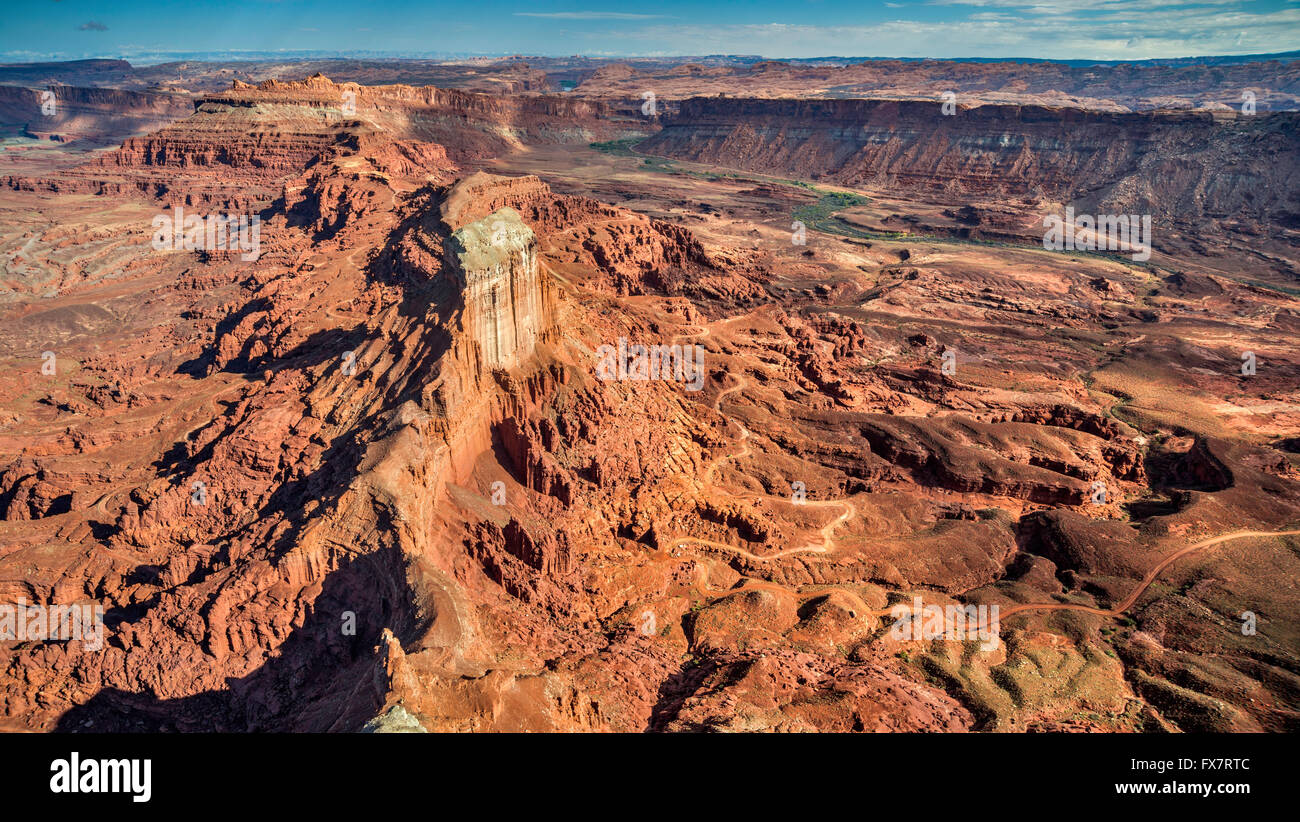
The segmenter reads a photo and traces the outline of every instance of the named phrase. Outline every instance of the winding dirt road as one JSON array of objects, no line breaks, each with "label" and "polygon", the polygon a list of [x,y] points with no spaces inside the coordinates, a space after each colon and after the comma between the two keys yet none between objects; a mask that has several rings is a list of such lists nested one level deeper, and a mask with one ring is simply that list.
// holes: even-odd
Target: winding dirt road
[{"label": "winding dirt road", "polygon": [[1019,604],[1000,609],[999,620],[1025,611],[1078,611],[1108,617],[1116,617],[1127,611],[1170,565],[1182,557],[1202,549],[1237,539],[1254,537],[1265,538],[1300,535],[1300,530],[1266,532],[1247,530],[1240,530],[1200,541],[1173,552],[1154,566],[1132,592],[1114,608],[1104,609],[1075,604],[1049,603]]},{"label": "winding dirt road", "polygon": [[[999,620],[1021,613],[1036,611],[1077,611],[1110,618],[1119,616],[1129,609],[1174,562],[1192,553],[1230,541],[1245,538],[1270,538],[1300,535],[1299,530],[1267,531],[1241,530],[1204,539],[1173,552],[1152,567],[1129,595],[1114,607],[1107,609],[1059,602],[1018,604],[999,609]],[[690,544],[699,544],[740,555],[754,561],[768,562],[799,553],[829,553],[834,545],[833,531],[852,517],[856,510],[848,500],[807,501],[801,504],[814,507],[837,506],[843,509],[842,513],[820,530],[822,542],[784,550],[765,556],[757,555],[745,549],[711,540],[689,536],[678,536],[665,545],[671,551]],[[735,453],[721,455],[710,462],[703,475],[703,485],[715,490],[712,479],[716,469],[722,462],[745,457],[752,453],[748,443],[751,432],[741,422],[721,411],[721,404],[726,397],[747,387],[749,381],[741,375],[735,375],[737,383],[721,391],[714,400],[713,408],[729,421],[739,426],[741,449]],[[695,588],[707,596],[729,595],[750,590],[771,590],[794,594],[800,600],[839,591],[862,603],[860,595],[848,589],[836,587],[800,594],[775,583],[743,576],[745,584],[737,588],[721,590],[707,588],[708,567],[702,565],[703,573]],[[880,609],[868,609],[863,602],[865,612],[877,617],[892,615],[896,606]],[[700,331],[676,335],[674,342],[684,337],[701,337],[708,334],[708,327],[692,326]],[[752,500],[766,498],[787,502],[785,498],[767,494],[757,494],[747,497]]]},{"label": "winding dirt road", "polygon": [[[820,529],[821,543],[786,549],[770,555],[761,556],[739,547],[701,538],[684,536],[676,538],[667,543],[670,550],[674,550],[686,544],[697,543],[744,556],[752,560],[765,562],[800,553],[828,553],[834,544],[833,531],[853,516],[855,510],[849,501],[842,500],[822,501],[805,501],[799,504],[809,507],[836,507],[841,509],[840,515]],[[719,392],[712,407],[740,428],[741,450],[736,453],[719,456],[710,462],[703,475],[703,484],[714,489],[712,479],[715,471],[722,462],[749,456],[752,452],[748,442],[751,434],[748,428],[738,421],[721,412],[721,403],[726,396],[744,389],[749,384],[744,376],[736,375],[736,384]],[[744,498],[754,501],[765,498],[785,502],[790,500],[770,494],[754,494]]]}]

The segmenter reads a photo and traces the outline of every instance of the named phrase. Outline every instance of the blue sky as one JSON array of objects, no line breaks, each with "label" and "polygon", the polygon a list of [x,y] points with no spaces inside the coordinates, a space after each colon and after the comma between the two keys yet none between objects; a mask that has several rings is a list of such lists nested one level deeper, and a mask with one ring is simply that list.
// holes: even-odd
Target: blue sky
[{"label": "blue sky", "polygon": [[705,2],[504,2],[500,0],[429,2],[346,0],[237,0],[161,3],[28,0],[7,7],[0,28],[0,58],[9,61],[103,57],[148,58],[166,52],[221,52],[323,50],[334,52],[451,53],[620,56],[643,55],[760,54],[771,58],[827,56],[958,57],[1037,57],[1067,59],[1142,59],[1198,55],[1262,53],[1300,49],[1300,0],[848,0],[709,0]]}]

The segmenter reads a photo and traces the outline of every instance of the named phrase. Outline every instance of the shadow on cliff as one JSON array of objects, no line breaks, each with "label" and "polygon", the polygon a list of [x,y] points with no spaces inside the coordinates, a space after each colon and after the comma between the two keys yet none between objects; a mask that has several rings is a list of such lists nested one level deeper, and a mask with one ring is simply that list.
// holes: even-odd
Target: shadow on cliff
[{"label": "shadow on cliff", "polygon": [[[106,687],[88,701],[65,712],[56,723],[56,732],[312,732],[356,730],[382,708],[386,685],[380,634],[386,626],[400,638],[409,638],[415,624],[408,605],[415,597],[405,586],[401,556],[393,546],[347,561],[325,578],[320,593],[310,605],[310,614],[262,666],[245,676],[228,678],[226,688],[174,699],[161,699],[147,694]],[[355,614],[355,634],[344,634],[346,611]]]},{"label": "shadow on cliff", "polygon": [[[106,626],[112,628],[123,622],[135,622],[143,618],[169,590],[201,584],[212,574],[247,557],[246,551],[232,557],[230,545],[247,543],[248,523],[271,521],[288,524],[258,559],[275,564],[297,543],[312,515],[333,509],[361,470],[364,447],[359,441],[358,426],[342,427],[321,455],[316,469],[299,478],[286,479],[277,484],[253,516],[231,531],[210,535],[207,542],[220,548],[208,561],[197,566],[184,581],[173,580],[170,588],[162,588],[144,601],[108,610],[105,615]],[[196,467],[209,461],[217,444],[238,433],[238,424],[233,424],[192,457],[187,455],[186,440],[177,441],[154,465],[159,477],[167,477],[173,486],[184,484]],[[162,566],[140,565],[127,575],[126,581],[162,585]],[[289,360],[279,366],[286,369],[300,364]]]},{"label": "shadow on cliff", "polygon": [[[320,594],[306,604],[307,616],[260,667],[243,677],[228,677],[226,687],[173,700],[108,687],[61,716],[55,730],[62,732],[240,731],[306,731],[353,730],[374,716],[385,698],[381,631],[389,627],[400,641],[410,642],[421,630],[399,549],[385,539],[397,530],[383,505],[374,505],[376,520],[368,534],[356,533],[356,542],[373,546],[366,554],[349,557],[323,579]],[[252,516],[234,530],[206,538],[217,550],[181,579],[165,580],[165,567],[141,564],[126,576],[132,583],[161,586],[149,599],[105,613],[108,627],[144,620],[169,592],[204,586],[194,598],[202,611],[214,604],[225,584],[212,584],[213,576],[253,557],[259,565],[276,567],[300,541],[307,525],[322,512],[335,510],[343,494],[360,474],[367,443],[383,437],[392,412],[408,400],[419,402],[425,385],[437,377],[452,340],[444,323],[462,304],[453,276],[443,276],[438,246],[445,231],[437,215],[438,190],[429,189],[427,200],[394,230],[366,271],[369,280],[401,287],[398,315],[426,325],[413,351],[396,335],[371,327],[320,330],[282,356],[250,356],[259,334],[252,334],[222,369],[229,372],[291,371],[303,374],[378,335],[385,335],[397,372],[374,373],[360,363],[357,376],[381,388],[367,416],[338,429],[313,472],[280,482]],[[220,322],[206,351],[179,369],[199,377],[217,367],[221,339],[255,313],[271,313],[276,306],[257,296]],[[214,444],[239,431],[239,421],[231,419],[224,432],[191,456],[187,440],[178,441],[154,466],[159,475],[179,482],[212,457]],[[270,543],[259,543],[246,524],[268,521],[285,524]],[[413,266],[397,249],[402,242],[416,245],[426,266]],[[355,613],[355,635],[342,634],[344,612]],[[246,616],[234,628],[250,626]]]},{"label": "shadow on cliff", "polygon": [[[406,401],[420,402],[424,386],[438,375],[442,358],[451,347],[451,336],[441,324],[425,327],[419,346],[413,351],[403,351],[404,342],[395,336],[387,341],[388,352],[401,372],[374,373],[360,362],[356,378],[385,386],[368,415],[340,429],[320,458],[319,467],[304,477],[283,480],[260,507],[255,520],[280,520],[290,524],[260,558],[273,563],[295,544],[308,518],[308,504],[316,511],[328,511],[359,474],[366,443],[379,437],[390,413]],[[328,329],[317,331],[282,356],[250,362],[247,351],[256,337],[249,338],[239,356],[227,363],[223,370],[239,373],[249,370],[306,374],[326,362],[340,362],[344,352],[359,349],[377,330],[358,326],[350,330]],[[216,445],[238,432],[239,421],[231,417],[239,403],[225,403],[226,430],[192,455],[190,446],[197,431],[173,444],[153,465],[157,476],[168,478],[173,486],[184,484],[194,470],[212,459]],[[408,272],[396,274],[402,288],[399,314],[418,320],[426,320],[431,300],[442,296],[458,308],[460,295],[440,278],[419,280]],[[241,525],[232,532],[211,535],[206,541],[219,547],[217,554],[195,569],[185,581],[172,580],[173,587],[200,585],[212,572],[231,565],[230,543],[239,543],[247,526]],[[248,314],[274,309],[268,301],[257,297],[219,324],[207,352],[181,367],[182,372],[203,372],[213,365],[223,329],[235,328]],[[146,600],[109,611],[105,616],[109,626],[143,619],[167,591],[162,588]],[[144,564],[127,575],[133,583],[162,585],[162,567]],[[432,218],[423,211],[410,216],[389,241]],[[373,268],[367,274],[374,280],[382,276]]]},{"label": "shadow on cliff", "polygon": [[[657,700],[652,709],[649,722],[644,732],[651,733],[664,732],[669,724],[676,721],[687,699],[698,691],[705,681],[718,670],[719,666],[715,662],[706,659],[697,664],[690,664],[665,679],[660,685],[656,694]],[[698,731],[706,728],[692,726],[686,730]]]},{"label": "shadow on cliff", "polygon": [[[56,725],[57,732],[248,731],[307,731],[354,730],[377,713],[385,696],[381,653],[377,648],[383,628],[390,628],[400,641],[410,642],[421,628],[414,613],[415,594],[408,587],[401,552],[385,537],[397,531],[385,506],[374,505],[375,521],[367,534],[357,533],[356,543],[374,546],[366,553],[348,558],[322,580],[320,594],[304,605],[309,614],[261,667],[244,677],[228,678],[226,688],[171,700],[106,687],[86,703],[68,710]],[[104,617],[107,628],[143,620],[170,592],[208,584],[213,576],[252,557],[262,566],[278,566],[301,540],[307,526],[324,511],[336,510],[346,490],[361,473],[366,438],[358,435],[394,406],[390,397],[375,415],[340,429],[321,457],[317,469],[302,477],[279,483],[248,522],[277,522],[286,524],[270,543],[260,543],[247,532],[247,525],[209,539],[218,551],[190,571],[187,578],[164,585],[164,567],[143,564],[125,577],[136,584],[160,585],[159,590],[142,602],[108,610]],[[211,457],[210,447],[188,458],[181,442],[157,466],[162,476],[191,469]],[[214,604],[224,585],[217,584],[199,593],[199,607],[204,610]],[[355,634],[343,634],[344,613],[355,614]],[[434,360],[442,348],[434,344],[428,353]],[[300,358],[282,367],[302,366]]]},{"label": "shadow on cliff", "polygon": [[[245,373],[251,381],[256,378],[248,371],[253,368],[274,374],[285,371],[305,371],[329,360],[342,364],[344,355],[359,348],[366,340],[365,331],[359,327],[350,330],[332,329],[318,331],[280,358],[251,365],[242,353],[241,359],[228,364],[224,370],[236,373]],[[202,431],[201,427],[193,430],[184,439],[176,441],[160,458],[152,463],[159,477],[171,477],[173,485],[180,484],[195,468],[211,459],[216,445],[223,437],[214,438],[192,456],[187,445]],[[189,373],[187,369],[206,368],[200,361],[209,361],[215,350],[215,343],[209,352],[185,364],[178,371]],[[236,401],[215,400],[214,405],[224,406],[223,417],[232,415],[239,405]],[[221,418],[216,416],[214,423]]]},{"label": "shadow on cliff", "polygon": [[[231,373],[256,374],[266,371],[274,373],[289,369],[307,369],[327,361],[340,361],[345,352],[356,349],[366,338],[366,328],[358,326],[351,329],[332,328],[316,331],[292,349],[279,356],[253,354],[256,343],[266,341],[261,335],[251,334],[244,341],[239,353],[217,369],[218,348],[225,332],[219,331],[214,334],[214,340],[201,354],[178,367],[177,372],[200,378],[218,370]],[[250,303],[228,318],[232,328],[238,325]],[[248,313],[260,309],[250,309]]]}]

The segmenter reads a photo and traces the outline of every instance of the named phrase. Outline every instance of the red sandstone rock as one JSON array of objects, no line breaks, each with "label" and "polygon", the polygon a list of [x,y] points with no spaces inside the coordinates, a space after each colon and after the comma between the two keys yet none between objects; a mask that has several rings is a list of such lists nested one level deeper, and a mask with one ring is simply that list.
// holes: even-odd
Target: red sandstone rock
[{"label": "red sandstone rock", "polygon": [[[6,728],[48,730],[351,730],[393,727],[475,731],[942,730],[1033,728],[1286,730],[1294,726],[1286,643],[1265,661],[1211,605],[1286,615],[1288,593],[1269,581],[1294,569],[1285,542],[1253,536],[1176,564],[1126,610],[1142,630],[1094,612],[1122,605],[1158,560],[1206,535],[1287,528],[1300,512],[1290,406],[1300,361],[1275,333],[1290,321],[1288,296],[1226,276],[1144,270],[916,239],[845,243],[810,230],[816,250],[763,244],[760,216],[740,215],[758,235],[736,240],[727,216],[657,190],[633,191],[655,216],[577,194],[574,180],[470,172],[521,130],[539,147],[603,136],[600,105],[545,97],[525,101],[407,87],[357,89],[357,118],[334,115],[341,85],[316,77],[211,94],[191,117],[74,170],[10,189],[37,213],[9,238],[13,297],[0,332],[17,365],[0,375],[7,400],[0,424],[0,596],[44,602],[94,600],[109,612],[105,648],[36,641],[0,646],[0,715]],[[148,218],[172,202],[255,205],[264,216],[261,257],[148,251]],[[891,637],[891,605],[919,596],[945,604],[1082,605],[1093,611],[1024,611],[1008,619],[1001,647]],[[673,380],[601,380],[595,351],[622,338],[638,344],[702,348],[699,392]],[[778,225],[808,193],[720,180],[736,203],[780,201]],[[1264,341],[1271,370],[1243,384],[1236,348]],[[986,187],[979,156],[950,158],[959,187]],[[414,112],[464,118],[440,130],[385,128]],[[80,199],[52,195],[64,183],[106,193],[88,216]],[[285,109],[284,119],[249,115],[254,102]],[[58,352],[54,375],[38,372],[45,348]],[[1201,676],[1206,655],[1224,660],[1220,676]],[[961,354],[952,373],[939,366],[949,347]]]}]

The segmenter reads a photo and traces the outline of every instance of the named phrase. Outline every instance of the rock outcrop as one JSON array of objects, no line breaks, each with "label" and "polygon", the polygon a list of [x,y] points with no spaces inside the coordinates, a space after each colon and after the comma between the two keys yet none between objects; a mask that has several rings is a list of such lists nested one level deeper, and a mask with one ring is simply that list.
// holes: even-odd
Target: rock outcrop
[{"label": "rock outcrop", "polygon": [[[456,163],[480,160],[526,144],[583,143],[615,137],[628,130],[602,103],[549,96],[500,96],[431,87],[341,85],[319,75],[300,81],[271,80],[255,85],[235,81],[231,89],[194,98],[191,117],[168,116],[179,121],[148,135],[127,139],[121,146],[76,167],[48,176],[10,175],[0,183],[15,190],[156,197],[172,203],[244,210],[265,207],[284,183],[329,147],[383,135],[383,139],[438,145]],[[114,101],[122,107],[184,103],[182,97],[81,88],[76,99]],[[32,93],[22,92],[20,109],[26,113]]]},{"label": "rock outcrop", "polygon": [[534,234],[513,209],[504,207],[481,219],[457,229],[448,242],[448,262],[461,283],[465,305],[464,323],[478,345],[485,366],[492,369],[514,367],[533,353],[540,335],[550,321],[543,308],[549,302],[537,258],[537,246]]}]

